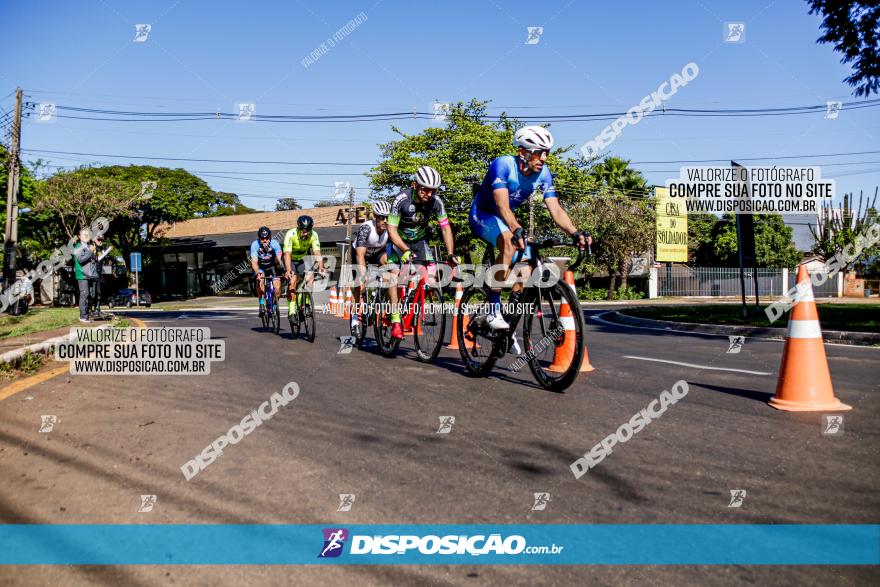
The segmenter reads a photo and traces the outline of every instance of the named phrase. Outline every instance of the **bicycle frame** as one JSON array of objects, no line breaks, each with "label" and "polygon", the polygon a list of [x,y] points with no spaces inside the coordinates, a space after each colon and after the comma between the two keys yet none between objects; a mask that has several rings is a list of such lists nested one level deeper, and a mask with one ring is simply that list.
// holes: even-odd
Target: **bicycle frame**
[{"label": "bicycle frame", "polygon": [[[404,312],[402,316],[402,325],[405,330],[412,330],[418,313],[412,310],[418,306],[420,312],[424,312],[424,307],[426,278],[430,271],[430,267],[435,265],[435,261],[427,261],[419,263],[410,260],[407,270],[407,282],[405,286],[398,286],[399,297],[398,299],[402,302],[406,300],[410,293],[414,291],[413,300],[410,302],[409,307],[404,306]],[[414,281],[411,275],[413,265],[419,265],[425,268],[419,271],[420,275],[414,290],[410,286]]]}]

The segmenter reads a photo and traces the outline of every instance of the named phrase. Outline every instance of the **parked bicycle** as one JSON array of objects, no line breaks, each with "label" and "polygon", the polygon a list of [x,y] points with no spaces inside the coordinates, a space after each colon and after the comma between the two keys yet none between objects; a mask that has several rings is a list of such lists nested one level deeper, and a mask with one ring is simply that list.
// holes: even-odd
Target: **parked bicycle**
[{"label": "parked bicycle", "polygon": [[[461,357],[468,371],[475,375],[486,376],[515,343],[515,330],[522,319],[523,358],[527,363],[537,382],[546,389],[557,392],[566,390],[576,379],[584,357],[584,323],[581,309],[575,290],[560,279],[551,279],[551,271],[541,255],[541,249],[569,245],[553,239],[530,244],[531,254],[528,260],[533,276],[523,289],[514,308],[502,308],[502,313],[511,328],[503,330],[492,330],[487,323],[490,307],[490,290],[487,285],[467,287],[463,292],[457,329]],[[582,249],[567,270],[574,271],[585,258]],[[489,246],[484,257],[484,266],[491,265],[495,250]],[[519,251],[510,266],[511,270],[524,255]],[[542,285],[552,281],[554,285]]]}]

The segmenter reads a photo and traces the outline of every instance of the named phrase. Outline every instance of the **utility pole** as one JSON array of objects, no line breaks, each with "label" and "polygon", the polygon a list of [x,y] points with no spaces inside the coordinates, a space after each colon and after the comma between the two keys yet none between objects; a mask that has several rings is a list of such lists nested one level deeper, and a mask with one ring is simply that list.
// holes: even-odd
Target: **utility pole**
[{"label": "utility pole", "polygon": [[349,190],[349,199],[346,216],[346,236],[344,256],[341,260],[342,264],[342,271],[340,275],[345,275],[347,280],[350,273],[350,268],[353,261],[352,244],[351,236],[352,232],[352,226],[354,211],[354,202],[355,190],[352,185]]},{"label": "utility pole", "polygon": [[10,287],[15,280],[16,264],[16,251],[15,247],[17,240],[18,196],[20,177],[20,147],[21,129],[22,91],[20,87],[16,89],[16,102],[9,153],[7,203],[4,239],[4,255],[3,276],[5,283],[5,287]]},{"label": "utility pole", "polygon": [[349,203],[347,211],[346,238],[346,242],[350,244],[351,242],[352,223],[354,211],[354,201],[355,191],[352,185],[349,191]]}]

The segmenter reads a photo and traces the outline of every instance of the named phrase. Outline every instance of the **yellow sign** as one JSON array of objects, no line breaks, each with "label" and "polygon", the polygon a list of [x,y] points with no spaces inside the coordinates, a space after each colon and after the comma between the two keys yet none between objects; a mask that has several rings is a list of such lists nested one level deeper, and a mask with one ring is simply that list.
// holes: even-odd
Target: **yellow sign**
[{"label": "yellow sign", "polygon": [[656,214],[656,255],[655,260],[659,262],[688,262],[687,242],[688,238],[687,223],[687,218],[683,200],[674,200],[668,197],[668,188],[656,187],[655,192]]}]

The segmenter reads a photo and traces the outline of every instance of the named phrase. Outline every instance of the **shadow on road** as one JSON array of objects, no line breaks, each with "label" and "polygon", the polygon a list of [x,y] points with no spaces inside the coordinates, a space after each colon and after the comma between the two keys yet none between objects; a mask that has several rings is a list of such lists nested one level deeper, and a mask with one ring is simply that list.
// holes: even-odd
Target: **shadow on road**
[{"label": "shadow on road", "polygon": [[716,391],[766,403],[775,393],[722,386],[689,381],[689,384],[698,386],[712,391]]}]

